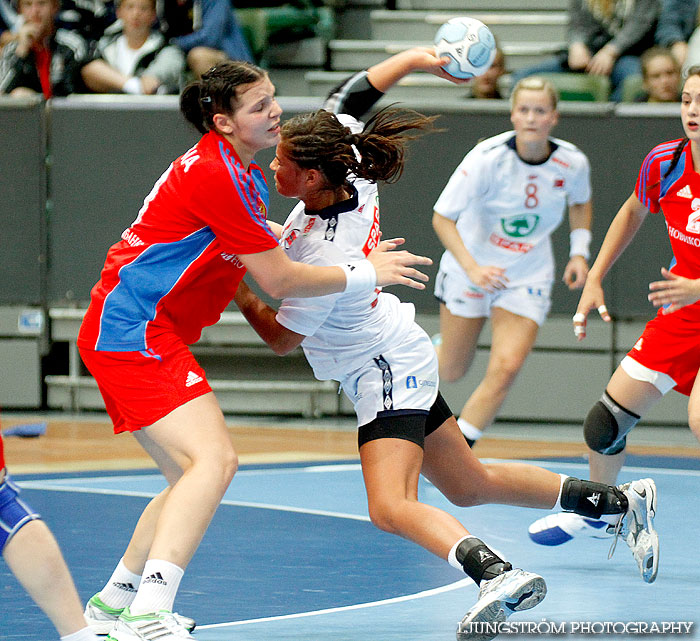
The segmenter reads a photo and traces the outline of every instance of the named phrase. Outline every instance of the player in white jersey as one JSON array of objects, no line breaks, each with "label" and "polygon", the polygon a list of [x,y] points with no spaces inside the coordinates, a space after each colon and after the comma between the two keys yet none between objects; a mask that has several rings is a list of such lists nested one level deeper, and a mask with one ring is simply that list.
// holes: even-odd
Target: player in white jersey
[{"label": "player in white jersey", "polygon": [[515,129],[478,143],[460,163],[434,206],[433,227],[445,248],[435,286],[435,295],[440,301],[440,340],[436,340],[441,378],[452,383],[466,375],[475,354],[478,337],[488,318],[491,322],[492,338],[489,362],[485,376],[465,404],[457,422],[471,446],[494,419],[533,346],[539,329],[548,314],[554,275],[554,263],[550,237],[562,221],[567,206],[571,231],[570,259],[562,277],[570,289],[581,288],[587,277],[591,219],[590,167],[586,156],[572,144],[549,136],[558,119],[556,91],[549,82],[532,76],[516,84],[511,97],[511,121]]},{"label": "player in white jersey", "polygon": [[[632,513],[644,523],[644,533],[651,533],[646,505],[628,490],[557,475],[542,468],[518,463],[483,465],[471,452],[438,388],[437,358],[428,335],[414,322],[414,307],[384,292],[331,295],[308,300],[286,298],[277,312],[242,285],[234,298],[248,321],[278,354],[284,354],[301,345],[318,378],[337,379],[355,407],[358,419],[358,443],[371,520],[377,527],[416,542],[470,576],[481,588],[477,603],[468,611],[458,629],[458,639],[476,639],[477,623],[503,621],[510,613],[534,607],[547,593],[543,577],[513,567],[467,531],[458,520],[446,512],[418,501],[418,483],[421,472],[454,504],[465,506],[490,502],[544,508],[554,505],[585,515],[592,510],[614,523],[625,523]],[[379,214],[376,182],[397,180],[402,170],[406,132],[427,128],[433,120],[412,111],[382,109],[364,126],[357,120],[403,75],[420,68],[441,75],[441,62],[430,49],[410,49],[351,77],[326,103],[326,110],[295,117],[283,125],[274,162],[276,188],[283,195],[300,199],[283,228],[281,241],[292,259],[318,265],[345,263],[369,251],[379,240]],[[642,562],[644,552],[627,529],[626,539]],[[653,480],[637,481],[652,490]]]}]

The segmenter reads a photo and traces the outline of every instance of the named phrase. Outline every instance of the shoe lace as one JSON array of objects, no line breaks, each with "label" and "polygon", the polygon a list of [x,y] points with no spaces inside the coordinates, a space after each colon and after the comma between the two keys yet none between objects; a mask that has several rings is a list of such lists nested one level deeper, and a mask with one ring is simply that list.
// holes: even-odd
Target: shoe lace
[{"label": "shoe lace", "polygon": [[613,557],[617,544],[619,536],[622,534],[623,525],[624,517],[624,513],[621,513],[619,519],[615,525],[613,533],[614,537],[610,548],[608,554],[608,559],[611,559]]}]

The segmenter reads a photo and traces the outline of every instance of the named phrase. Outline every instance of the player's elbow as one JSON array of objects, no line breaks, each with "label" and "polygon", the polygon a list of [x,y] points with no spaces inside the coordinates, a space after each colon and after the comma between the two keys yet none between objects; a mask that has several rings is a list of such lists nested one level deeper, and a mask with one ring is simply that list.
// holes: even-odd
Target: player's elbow
[{"label": "player's elbow", "polygon": [[286,276],[282,276],[278,274],[266,274],[255,279],[256,280],[265,293],[271,297],[277,299],[282,299],[286,297],[290,297],[293,293],[291,279]]},{"label": "player's elbow", "polygon": [[303,338],[296,334],[283,334],[279,336],[269,345],[275,354],[279,356],[286,356],[299,346]]}]

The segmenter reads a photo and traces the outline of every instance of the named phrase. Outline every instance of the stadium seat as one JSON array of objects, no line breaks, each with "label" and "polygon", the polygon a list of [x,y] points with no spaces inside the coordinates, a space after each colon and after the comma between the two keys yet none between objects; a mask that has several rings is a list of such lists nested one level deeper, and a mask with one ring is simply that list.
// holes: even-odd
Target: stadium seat
[{"label": "stadium seat", "polygon": [[622,95],[621,102],[635,102],[640,95],[644,95],[643,79],[641,75],[634,74],[636,75],[630,75],[624,79],[622,89]]},{"label": "stadium seat", "polygon": [[255,2],[254,6],[247,7],[245,1],[236,3],[236,15],[256,59],[264,64],[267,48],[273,44],[284,43],[311,37],[319,37],[326,43],[334,36],[335,17],[332,9],[319,0],[295,0],[287,3]]},{"label": "stadium seat", "polygon": [[595,101],[604,102],[608,100],[610,92],[610,82],[608,77],[582,73],[542,73],[537,75],[547,79],[559,90],[560,99],[566,101]]}]

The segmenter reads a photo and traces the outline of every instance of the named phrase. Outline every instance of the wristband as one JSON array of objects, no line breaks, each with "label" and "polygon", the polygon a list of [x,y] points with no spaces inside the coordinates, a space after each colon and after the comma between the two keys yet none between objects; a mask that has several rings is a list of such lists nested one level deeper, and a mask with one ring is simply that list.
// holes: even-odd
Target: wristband
[{"label": "wristband", "polygon": [[343,291],[350,293],[354,292],[372,290],[376,287],[377,277],[376,271],[370,261],[364,259],[357,261],[338,265],[345,273],[346,281],[346,285]]},{"label": "wristband", "polygon": [[590,255],[589,247],[592,237],[591,231],[589,229],[581,228],[577,228],[570,231],[570,251],[569,256],[572,257],[576,255],[582,256],[584,259],[588,260]]},{"label": "wristband", "polygon": [[123,84],[122,91],[127,94],[138,95],[142,94],[142,89],[140,79],[136,77],[131,77]]}]

